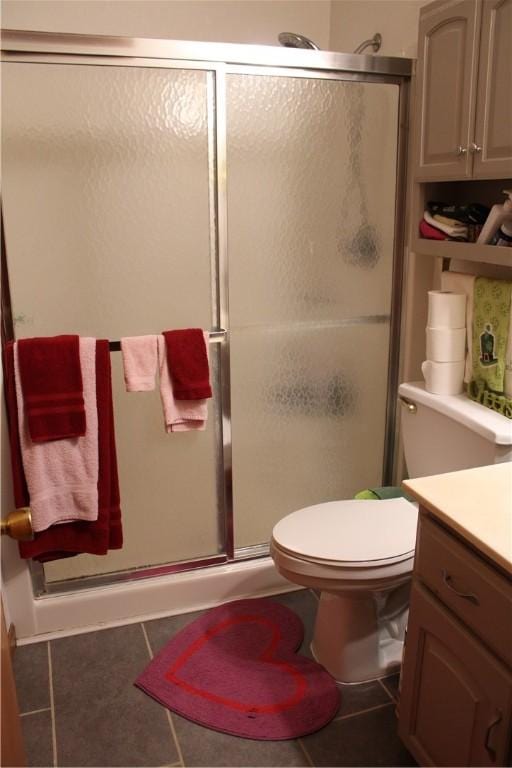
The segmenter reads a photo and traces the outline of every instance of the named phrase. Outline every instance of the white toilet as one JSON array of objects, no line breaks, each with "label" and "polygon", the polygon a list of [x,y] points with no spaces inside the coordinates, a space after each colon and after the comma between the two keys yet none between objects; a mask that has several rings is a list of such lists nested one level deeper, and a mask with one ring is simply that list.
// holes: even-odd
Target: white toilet
[{"label": "white toilet", "polygon": [[[301,509],[282,519],[274,528],[271,543],[271,553],[278,571],[290,581],[320,591],[320,598],[311,650],[314,656],[339,682],[354,683],[378,678],[395,672],[401,662],[416,537],[417,505],[401,498],[381,501],[348,500],[327,502]],[[422,384],[401,384],[399,394],[402,404],[402,431],[405,456],[410,477],[425,476],[512,460],[512,421],[468,399],[465,395],[441,396],[428,393]]]}]

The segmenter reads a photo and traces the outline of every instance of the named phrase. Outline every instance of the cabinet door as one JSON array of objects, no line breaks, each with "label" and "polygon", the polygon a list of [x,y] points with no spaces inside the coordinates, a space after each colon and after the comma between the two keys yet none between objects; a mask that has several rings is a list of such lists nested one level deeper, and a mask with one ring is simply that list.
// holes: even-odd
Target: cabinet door
[{"label": "cabinet door", "polygon": [[503,178],[512,176],[512,0],[486,0],[483,6],[476,109],[476,122],[473,148],[474,153],[473,177],[478,178]]},{"label": "cabinet door", "polygon": [[501,766],[506,764],[507,748],[509,742],[512,701],[512,678],[503,665],[496,659],[426,590],[415,582],[411,592],[411,600],[403,669],[399,721],[399,735],[421,765],[434,766]]},{"label": "cabinet door", "polygon": [[425,11],[420,18],[419,33],[416,112],[418,122],[416,126],[416,179],[423,180],[465,179],[471,176],[472,157],[468,150],[473,128],[477,45],[476,36],[481,8],[475,0],[459,0],[450,3],[435,4],[433,9]]}]

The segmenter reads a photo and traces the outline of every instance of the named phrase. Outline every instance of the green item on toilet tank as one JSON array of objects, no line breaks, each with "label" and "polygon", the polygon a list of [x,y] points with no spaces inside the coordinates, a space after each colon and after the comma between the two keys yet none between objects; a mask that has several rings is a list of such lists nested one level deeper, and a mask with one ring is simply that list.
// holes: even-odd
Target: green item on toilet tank
[{"label": "green item on toilet tank", "polygon": [[395,486],[385,486],[383,487],[377,487],[369,489],[365,489],[357,493],[354,498],[360,500],[379,500],[397,498],[404,498],[411,500],[409,496],[404,492],[402,488]]}]

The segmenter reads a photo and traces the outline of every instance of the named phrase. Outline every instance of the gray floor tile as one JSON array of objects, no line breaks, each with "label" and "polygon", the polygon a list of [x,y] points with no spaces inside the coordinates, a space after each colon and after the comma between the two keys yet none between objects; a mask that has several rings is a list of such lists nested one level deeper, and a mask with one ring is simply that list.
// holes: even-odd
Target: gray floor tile
[{"label": "gray floor tile", "polygon": [[58,760],[59,766],[154,766],[169,765],[179,759],[164,708],[133,686],[133,681],[149,662],[148,650],[140,623],[51,641]]},{"label": "gray floor tile", "polygon": [[34,766],[46,768],[53,765],[52,729],[51,716],[51,711],[47,711],[25,716],[21,718],[21,725],[27,761],[27,766]]},{"label": "gray floor tile", "polygon": [[382,683],[389,692],[394,699],[398,701],[399,693],[399,681],[400,675],[396,674],[382,679]]},{"label": "gray floor tile", "polygon": [[182,629],[201,615],[202,611],[195,612],[143,622],[145,627],[152,651],[156,655],[172,637],[173,637]]},{"label": "gray floor tile", "polygon": [[399,739],[397,733],[397,725],[393,703],[386,707],[349,718],[335,720],[319,732],[303,738],[303,743],[315,766],[412,766],[416,764]]},{"label": "gray floor tile", "polygon": [[239,738],[202,727],[173,713],[172,716],[183,755],[185,765],[193,767],[198,766],[212,768],[219,766],[234,766],[241,768],[248,766],[258,767],[263,766],[278,766],[283,768],[289,766],[305,766],[309,765],[303,752],[297,741],[259,741]]},{"label": "gray floor tile", "polygon": [[341,703],[337,717],[359,712],[363,710],[383,704],[390,703],[390,698],[379,683],[375,681],[371,682],[351,685],[338,684],[341,695]]},{"label": "gray floor tile", "polygon": [[13,664],[19,707],[21,713],[44,708],[50,706],[48,671],[48,653],[47,642],[26,645],[17,647],[14,655]]},{"label": "gray floor tile", "polygon": [[310,590],[300,590],[292,592],[271,596],[269,599],[283,604],[295,612],[301,619],[304,625],[304,640],[300,649],[300,653],[312,659],[310,648],[318,606],[318,602]]}]

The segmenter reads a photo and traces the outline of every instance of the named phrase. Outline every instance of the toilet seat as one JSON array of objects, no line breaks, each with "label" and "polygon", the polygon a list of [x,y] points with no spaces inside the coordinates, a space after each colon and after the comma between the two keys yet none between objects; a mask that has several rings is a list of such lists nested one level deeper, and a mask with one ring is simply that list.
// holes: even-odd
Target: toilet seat
[{"label": "toilet seat", "polygon": [[377,569],[411,560],[414,554],[418,511],[416,505],[402,498],[377,501],[369,500],[350,500],[327,502],[297,510],[279,521],[274,528],[272,543],[275,549],[292,559],[331,568],[350,569]]}]

